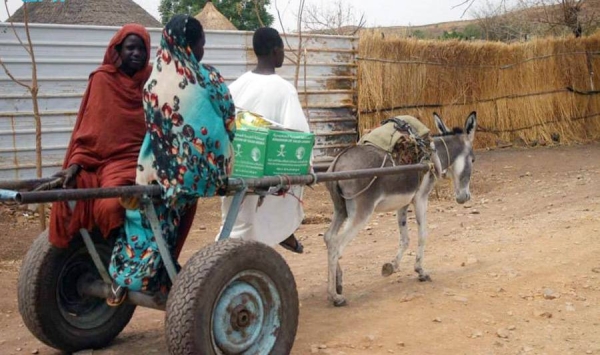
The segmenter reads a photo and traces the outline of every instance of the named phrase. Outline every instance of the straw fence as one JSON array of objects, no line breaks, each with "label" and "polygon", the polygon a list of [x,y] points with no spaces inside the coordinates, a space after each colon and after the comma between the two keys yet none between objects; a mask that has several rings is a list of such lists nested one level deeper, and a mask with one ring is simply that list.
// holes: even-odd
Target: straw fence
[{"label": "straw fence", "polygon": [[581,142],[600,138],[600,66],[600,35],[578,39],[542,39],[524,43],[509,44],[485,42],[442,41],[384,38],[378,33],[363,33],[360,40],[359,71],[359,132],[377,126],[382,119],[402,114],[408,114],[420,118],[424,123],[433,128],[432,112],[438,112],[448,125],[462,127],[470,111],[477,111],[479,128],[476,140],[476,147],[494,146],[500,142],[511,142],[516,140],[530,144],[544,144],[552,142]]}]

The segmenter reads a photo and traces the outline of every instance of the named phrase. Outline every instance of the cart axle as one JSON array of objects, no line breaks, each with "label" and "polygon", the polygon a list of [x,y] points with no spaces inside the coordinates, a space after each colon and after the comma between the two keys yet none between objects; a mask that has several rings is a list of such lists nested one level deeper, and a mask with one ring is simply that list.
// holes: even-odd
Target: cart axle
[{"label": "cart axle", "polygon": [[[161,300],[157,297],[140,292],[132,292],[128,292],[126,302],[139,306],[165,311],[166,307],[165,301]],[[82,295],[91,296],[104,299],[108,298],[111,294],[111,290],[109,285],[99,280],[95,280],[95,281],[84,283],[80,285],[80,292]]]}]

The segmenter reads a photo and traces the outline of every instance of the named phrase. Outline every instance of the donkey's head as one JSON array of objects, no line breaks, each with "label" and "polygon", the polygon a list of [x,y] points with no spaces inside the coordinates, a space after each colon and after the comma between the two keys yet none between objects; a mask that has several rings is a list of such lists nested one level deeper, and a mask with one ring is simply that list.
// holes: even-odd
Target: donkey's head
[{"label": "donkey's head", "polygon": [[434,141],[444,177],[449,177],[453,182],[457,202],[461,204],[470,200],[470,192],[469,188],[473,164],[475,160],[473,150],[473,142],[477,124],[476,113],[472,112],[466,120],[464,129],[456,128],[452,130],[448,129],[438,114],[434,113],[435,123],[440,135],[434,137]]}]

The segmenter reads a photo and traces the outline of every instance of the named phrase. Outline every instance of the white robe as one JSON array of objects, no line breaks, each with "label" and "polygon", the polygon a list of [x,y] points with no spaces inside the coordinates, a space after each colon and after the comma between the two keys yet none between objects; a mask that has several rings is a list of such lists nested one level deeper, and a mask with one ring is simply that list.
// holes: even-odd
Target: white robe
[{"label": "white robe", "polygon": [[[288,128],[305,132],[310,132],[308,123],[301,106],[296,89],[292,84],[276,74],[264,75],[247,72],[241,76],[229,86],[235,104],[237,108],[250,111],[261,115]],[[283,241],[299,228],[304,217],[304,213],[300,201],[302,197],[302,186],[295,186],[284,196],[266,196],[262,204],[258,206],[259,196],[253,195],[247,195],[242,204],[234,227],[230,237],[258,241],[273,246]],[[232,197],[225,197],[222,202],[222,222],[224,222],[232,201]]]}]

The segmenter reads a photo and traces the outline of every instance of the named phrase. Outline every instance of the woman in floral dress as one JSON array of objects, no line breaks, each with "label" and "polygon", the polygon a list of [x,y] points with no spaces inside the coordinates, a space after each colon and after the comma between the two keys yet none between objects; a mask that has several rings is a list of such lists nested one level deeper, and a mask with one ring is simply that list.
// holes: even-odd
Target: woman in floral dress
[{"label": "woman in floral dress", "polygon": [[[202,197],[208,197],[223,192],[230,163],[230,148],[235,132],[235,106],[222,77],[215,68],[200,63],[204,53],[205,37],[201,24],[195,18],[185,15],[176,15],[165,27],[152,72],[144,88],[144,103],[147,131],[139,156],[136,183],[140,185],[158,183],[163,189],[162,199],[154,204],[162,232],[172,254],[176,255],[177,236],[182,211]],[[118,305],[125,299],[127,290],[154,292],[164,286],[159,276],[165,274],[156,242],[144,210],[128,209],[125,227],[126,233],[117,239],[109,270],[113,280],[113,296],[106,301],[112,305]]]}]

